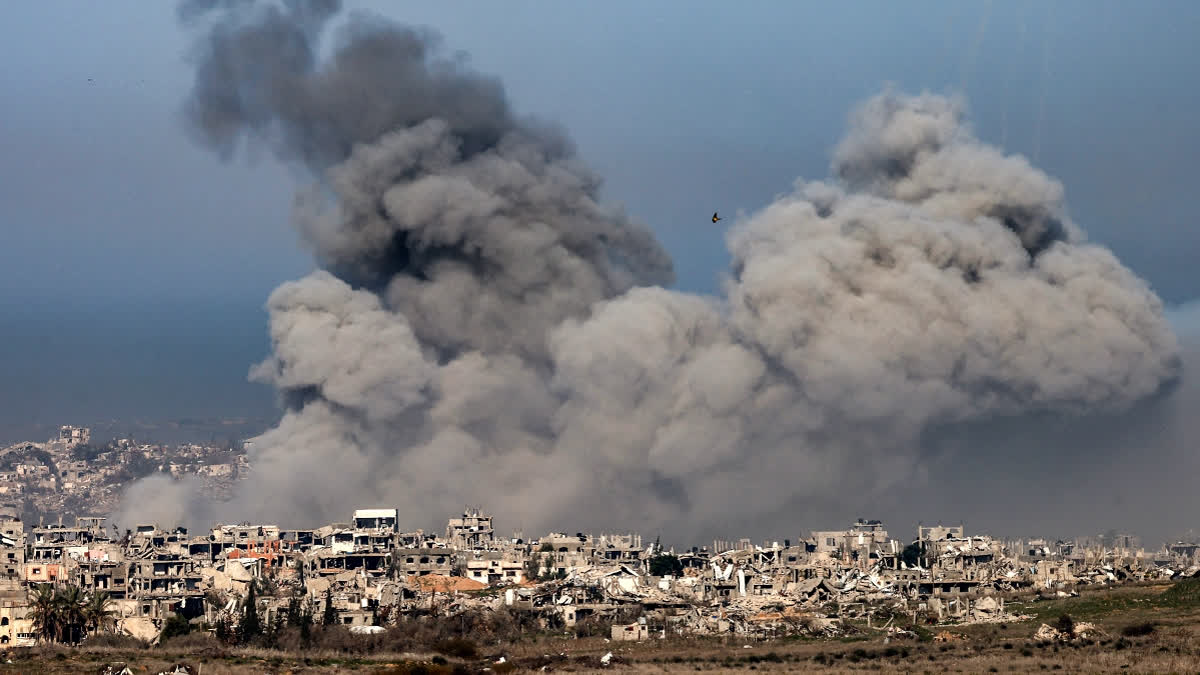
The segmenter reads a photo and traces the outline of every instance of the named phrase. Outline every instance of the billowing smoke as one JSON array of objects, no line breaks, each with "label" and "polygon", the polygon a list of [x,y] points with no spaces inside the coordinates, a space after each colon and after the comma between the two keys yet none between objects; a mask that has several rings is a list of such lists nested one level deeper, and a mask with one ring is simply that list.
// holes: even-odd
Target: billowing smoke
[{"label": "billowing smoke", "polygon": [[[413,527],[429,527],[467,503],[484,503],[507,524],[533,534],[551,527],[670,528],[684,538],[818,505],[845,505],[921,475],[921,437],[944,425],[1039,413],[1066,414],[1125,410],[1177,378],[1180,350],[1154,293],[1104,248],[1088,243],[1065,210],[1062,185],[1019,157],[1007,156],[973,137],[959,100],[884,92],[854,111],[848,135],[835,152],[831,181],[804,183],[734,227],[728,237],[734,265],[720,300],[667,290],[672,263],[646,228],[596,201],[601,182],[580,163],[562,131],[512,113],[499,83],[440,55],[436,34],[352,14],[325,58],[319,48],[323,25],[337,15],[337,3],[285,3],[284,9],[215,0],[186,4],[185,19],[196,24],[220,8],[200,44],[188,118],[201,141],[228,158],[244,138],[311,169],[317,183],[296,201],[296,224],[324,270],[282,286],[269,299],[274,354],[251,375],[278,388],[286,410],[279,425],[255,440],[252,474],[229,503],[211,504],[183,489],[176,499],[198,518],[256,519],[300,526],[345,519],[356,506],[395,505]],[[126,502],[124,521],[148,506],[140,485]]]}]

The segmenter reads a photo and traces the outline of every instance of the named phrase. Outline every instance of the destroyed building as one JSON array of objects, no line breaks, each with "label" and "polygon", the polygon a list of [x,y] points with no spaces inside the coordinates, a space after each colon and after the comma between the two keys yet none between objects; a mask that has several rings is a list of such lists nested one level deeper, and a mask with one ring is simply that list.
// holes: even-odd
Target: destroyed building
[{"label": "destroyed building", "polygon": [[77,585],[85,594],[108,593],[121,630],[152,640],[173,614],[212,625],[219,617],[232,622],[252,583],[274,590],[258,598],[263,618],[271,619],[286,611],[294,593],[322,613],[328,604],[336,623],[361,630],[405,616],[452,616],[459,612],[505,609],[534,613],[542,624],[572,627],[591,620],[613,620],[610,639],[646,640],[654,636],[721,633],[771,635],[792,631],[832,636],[840,618],[871,619],[878,607],[930,621],[954,623],[1015,620],[1005,608],[1005,594],[1025,590],[1068,592],[1075,586],[1200,575],[1192,546],[1169,546],[1156,555],[1128,548],[1136,541],[1127,537],[1067,544],[1046,539],[1004,540],[966,532],[964,526],[918,526],[912,540],[892,538],[881,521],[859,519],[844,530],[819,530],[793,540],[753,542],[745,538],[677,552],[656,541],[646,546],[639,534],[548,533],[535,539],[497,536],[492,516],[474,507],[447,521],[444,537],[404,528],[399,512],[391,507],[354,510],[347,522],[289,530],[270,523],[219,524],[198,535],[148,522],[110,537],[103,518],[80,518],[72,525],[57,523],[28,528],[13,513],[0,509],[0,561],[7,566],[0,592],[0,640],[22,645],[32,639],[27,616],[29,590],[38,584]]}]

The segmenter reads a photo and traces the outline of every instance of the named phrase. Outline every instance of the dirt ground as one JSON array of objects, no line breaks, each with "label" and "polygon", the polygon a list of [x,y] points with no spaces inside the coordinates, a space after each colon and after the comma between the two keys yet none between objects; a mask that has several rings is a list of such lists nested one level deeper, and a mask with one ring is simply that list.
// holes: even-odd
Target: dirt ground
[{"label": "dirt ground", "polygon": [[[126,663],[133,673],[155,675],[185,664],[194,675],[215,675],[251,673],[330,673],[399,674],[403,673],[612,672],[648,673],[757,671],[788,672],[977,673],[981,672],[1140,673],[1200,673],[1200,594],[1165,593],[1170,585],[1084,590],[1079,597],[1037,602],[1009,600],[1009,611],[1034,615],[1035,619],[1004,624],[935,627],[916,638],[899,639],[864,629],[861,635],[836,639],[787,638],[765,641],[725,638],[681,638],[617,644],[598,638],[533,637],[520,643],[479,645],[480,659],[468,661],[431,654],[373,654],[356,656],[332,653],[291,654],[264,650],[207,648],[180,653],[160,648],[114,650],[43,647],[11,651],[0,665],[0,673],[47,674],[119,672]],[[1064,613],[1077,622],[1093,622],[1102,633],[1088,639],[1065,643],[1034,640],[1034,633],[1042,623],[1055,624]],[[936,641],[932,636],[945,630],[955,637],[948,641]],[[613,653],[608,666],[601,665],[601,657]]]}]

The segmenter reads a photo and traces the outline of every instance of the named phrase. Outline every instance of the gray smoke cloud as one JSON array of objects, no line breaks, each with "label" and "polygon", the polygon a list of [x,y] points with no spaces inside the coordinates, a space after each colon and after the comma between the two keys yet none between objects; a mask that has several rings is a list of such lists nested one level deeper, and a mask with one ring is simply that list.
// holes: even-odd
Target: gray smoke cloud
[{"label": "gray smoke cloud", "polygon": [[[507,524],[534,533],[553,527],[671,528],[673,537],[694,537],[817,506],[831,512],[922,477],[922,438],[942,426],[1035,416],[1124,412],[1179,378],[1180,350],[1157,296],[1106,249],[1088,242],[1066,211],[1062,185],[1025,161],[975,139],[960,99],[884,91],[855,110],[826,182],[804,182],[730,229],[731,271],[720,299],[670,291],[671,261],[646,228],[598,201],[600,182],[580,161],[560,129],[513,115],[498,82],[438,56],[440,37],[365,15],[350,15],[327,58],[318,58],[322,26],[338,12],[336,3],[260,7],[243,3],[191,3],[182,13],[192,25],[219,8],[197,51],[197,80],[185,110],[200,141],[227,158],[245,137],[311,169],[318,182],[296,200],[296,226],[324,269],[278,288],[268,301],[273,352],[251,375],[278,388],[286,409],[279,425],[254,441],[252,474],[229,503],[212,504],[181,487],[174,501],[195,518],[259,519],[298,527],[347,518],[352,508],[394,504],[412,526],[430,527],[466,503],[485,503]],[[169,487],[160,481],[133,487],[119,518],[132,521]]]}]

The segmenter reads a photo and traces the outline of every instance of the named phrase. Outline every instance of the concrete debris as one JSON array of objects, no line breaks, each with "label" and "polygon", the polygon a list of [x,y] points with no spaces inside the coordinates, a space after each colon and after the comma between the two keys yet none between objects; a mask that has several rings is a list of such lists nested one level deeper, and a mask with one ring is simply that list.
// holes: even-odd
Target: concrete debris
[{"label": "concrete debris", "polygon": [[1048,625],[1043,623],[1034,634],[1035,640],[1052,642],[1066,640],[1064,633]]},{"label": "concrete debris", "polygon": [[1089,640],[1104,637],[1104,633],[1092,623],[1083,622],[1073,624],[1070,632],[1058,629],[1047,624],[1042,624],[1034,634],[1034,639],[1049,642],[1068,642],[1072,640]]},{"label": "concrete debris", "polygon": [[[671,550],[633,534],[552,533],[532,539],[498,536],[490,515],[475,507],[450,520],[444,535],[401,530],[396,509],[360,509],[345,523],[333,523],[314,529],[288,530],[269,524],[220,524],[201,534],[142,523],[112,537],[100,518],[81,519],[72,527],[57,525],[30,528],[0,508],[0,561],[7,550],[18,566],[8,578],[0,577],[0,596],[14,603],[13,644],[33,643],[26,609],[31,583],[72,583],[87,593],[109,593],[118,630],[148,641],[157,640],[167,619],[178,613],[196,624],[236,626],[250,588],[271,589],[258,595],[260,621],[271,622],[284,615],[294,595],[318,615],[330,605],[338,624],[362,634],[380,633],[403,618],[503,611],[528,613],[548,631],[591,625],[609,641],[645,641],[674,636],[730,635],[752,640],[798,635],[828,638],[879,630],[890,639],[915,639],[914,627],[1023,621],[1032,618],[1005,606],[1013,592],[1037,593],[1039,599],[1072,597],[1080,587],[1184,578],[1200,574],[1200,547],[1180,544],[1162,554],[1146,554],[1124,536],[1099,542],[1006,541],[965,533],[961,526],[920,526],[913,542],[891,539],[880,521],[856,521],[847,530],[814,532],[807,538],[762,543],[714,541],[712,547]],[[944,630],[934,639],[959,639]]]}]

